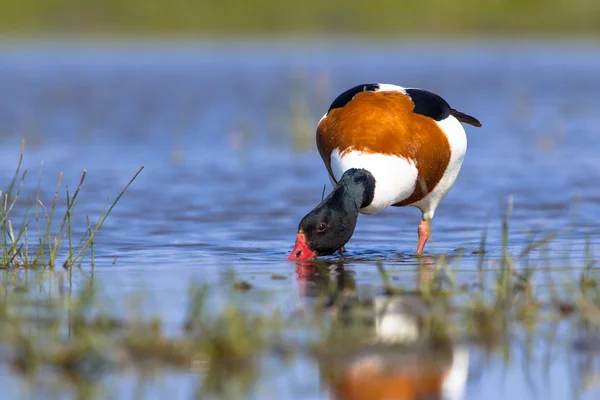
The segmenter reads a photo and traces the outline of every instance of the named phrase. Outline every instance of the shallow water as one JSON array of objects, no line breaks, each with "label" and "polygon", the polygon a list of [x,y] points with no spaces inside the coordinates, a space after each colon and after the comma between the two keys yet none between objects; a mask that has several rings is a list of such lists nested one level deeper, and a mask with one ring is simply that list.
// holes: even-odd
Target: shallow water
[{"label": "shallow water", "polygon": [[[62,170],[66,184],[75,186],[83,169],[88,171],[76,218],[100,213],[108,193],[116,194],[142,164],[146,167],[106,223],[97,240],[95,278],[102,282],[103,295],[117,309],[124,309],[130,296],[148,290],[148,314],[162,316],[168,329],[177,330],[184,317],[188,284],[194,280],[226,291],[232,283],[222,276],[233,269],[237,278],[251,282],[254,290],[240,295],[245,305],[256,310],[280,308],[287,316],[309,303],[306,286],[292,263],[283,261],[292,247],[298,220],[320,201],[324,183],[331,187],[313,142],[315,125],[336,94],[357,83],[384,82],[423,88],[439,93],[455,108],[480,118],[484,128],[466,127],[469,147],[458,182],[437,210],[433,223],[433,237],[425,249],[433,255],[462,253],[454,271],[460,282],[474,283],[481,237],[487,231],[486,256],[492,260],[502,254],[501,217],[503,205],[511,203],[509,251],[517,256],[531,238],[573,226],[573,230],[552,242],[551,248],[533,251],[529,258],[548,268],[583,267],[586,236],[595,250],[600,245],[600,165],[598,136],[600,93],[600,47],[589,46],[487,43],[444,46],[377,45],[365,44],[274,45],[269,43],[241,45],[209,44],[173,46],[159,45],[79,46],[75,45],[5,46],[0,49],[0,149],[2,182],[8,182],[14,172],[22,137],[26,140],[25,166],[31,175],[29,191],[37,184],[36,174],[43,159],[43,186],[49,197]],[[585,357],[574,349],[573,339],[567,333],[549,361],[547,342],[534,345],[534,358],[527,361],[516,331],[513,358],[506,365],[498,356],[487,359],[479,349],[472,348],[465,398],[574,398],[580,385],[577,367]],[[374,261],[382,260],[397,284],[410,289],[417,282],[416,230],[420,215],[419,210],[394,208],[373,216],[361,216],[344,261],[360,289],[377,293],[382,287]],[[328,398],[331,390],[319,380],[319,366],[313,361],[299,359],[284,369],[264,366],[277,383],[259,382],[253,392],[253,398]],[[196,387],[193,374],[172,373],[145,388],[146,396],[159,398],[177,388],[180,397],[192,396]],[[107,384],[125,398],[140,387],[136,376],[107,377]],[[26,384],[6,370],[0,379],[15,394]],[[579,398],[594,398],[600,391],[592,387]],[[284,274],[285,280],[271,280],[271,273]],[[217,305],[221,299],[218,289],[212,300]],[[33,395],[44,398],[43,389]]]}]

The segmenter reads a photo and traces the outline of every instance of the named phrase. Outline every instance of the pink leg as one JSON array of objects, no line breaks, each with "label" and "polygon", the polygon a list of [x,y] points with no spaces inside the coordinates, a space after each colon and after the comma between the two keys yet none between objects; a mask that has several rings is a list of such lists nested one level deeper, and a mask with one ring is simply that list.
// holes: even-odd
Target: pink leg
[{"label": "pink leg", "polygon": [[423,250],[428,239],[430,234],[429,220],[422,220],[419,225],[418,230],[419,242],[418,240],[417,254],[422,254]]}]

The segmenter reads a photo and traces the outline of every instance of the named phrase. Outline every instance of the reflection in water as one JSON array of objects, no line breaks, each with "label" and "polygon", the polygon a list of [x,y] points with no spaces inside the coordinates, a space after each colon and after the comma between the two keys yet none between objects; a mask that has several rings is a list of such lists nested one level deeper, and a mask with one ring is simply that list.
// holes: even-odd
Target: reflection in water
[{"label": "reflection in water", "polygon": [[433,277],[432,270],[433,260],[428,256],[424,256],[419,258],[419,267],[417,272],[418,276],[418,282],[420,289],[432,282]]},{"label": "reflection in water", "polygon": [[[344,302],[344,306],[362,307],[355,319],[354,324],[363,324],[367,314],[367,327],[363,336],[352,346],[345,345],[342,353],[320,358],[321,375],[331,391],[334,398],[341,400],[368,399],[462,399],[469,366],[469,356],[466,348],[454,344],[447,335],[432,334],[426,322],[427,308],[422,299],[415,295],[398,295],[390,296],[381,294],[369,299],[358,299],[354,302]],[[337,297],[356,288],[351,274],[340,264],[314,263],[297,264],[297,272],[300,296],[316,298],[325,295],[327,299],[325,305],[329,306],[337,303]],[[349,312],[344,312],[347,328]],[[419,273],[418,284],[422,284],[422,277]],[[427,260],[423,260],[426,267]]]},{"label": "reflection in water", "polygon": [[306,300],[328,294],[334,298],[339,294],[349,290],[355,289],[355,283],[352,271],[345,269],[343,262],[327,261],[327,262],[316,260],[296,263],[296,271],[299,295]]}]

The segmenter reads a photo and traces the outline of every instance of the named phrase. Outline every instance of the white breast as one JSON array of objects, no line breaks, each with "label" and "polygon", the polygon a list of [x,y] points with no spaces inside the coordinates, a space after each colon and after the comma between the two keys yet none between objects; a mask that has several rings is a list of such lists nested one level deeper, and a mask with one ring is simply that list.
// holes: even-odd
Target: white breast
[{"label": "white breast", "polygon": [[384,209],[409,197],[413,192],[415,188],[418,172],[413,160],[391,155],[373,154],[360,151],[350,150],[341,155],[339,149],[334,149],[331,155],[331,168],[334,178],[339,181],[344,172],[353,168],[362,168],[367,170],[372,174],[376,181],[375,192],[373,200],[370,205],[359,211],[364,214],[373,214]]},{"label": "white breast", "polygon": [[[353,168],[363,168],[369,171],[375,178],[376,184],[374,199],[370,205],[359,211],[364,214],[373,214],[406,199],[413,193],[417,181],[418,171],[413,160],[397,156],[367,153],[362,151],[350,150],[341,155],[339,149],[334,149],[331,155],[331,168],[334,178],[338,181],[346,170]],[[445,119],[437,122],[447,136],[451,152],[449,163],[441,179],[432,192],[419,201],[410,205],[421,209],[424,218],[431,219],[437,207],[447,194],[455,182],[461,168],[467,147],[467,139],[464,129],[459,121],[452,115]]]}]

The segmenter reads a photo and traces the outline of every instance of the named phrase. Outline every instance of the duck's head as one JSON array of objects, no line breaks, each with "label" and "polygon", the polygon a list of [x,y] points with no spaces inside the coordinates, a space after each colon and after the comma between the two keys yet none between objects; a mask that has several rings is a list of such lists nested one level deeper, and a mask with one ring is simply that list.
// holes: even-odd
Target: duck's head
[{"label": "duck's head", "polygon": [[329,255],[342,248],[352,237],[357,221],[359,209],[367,206],[373,200],[375,185],[375,180],[369,172],[363,169],[349,169],[342,177],[329,196],[300,220],[294,248],[287,259],[301,261],[324,255]]},{"label": "duck's head", "polygon": [[324,201],[304,217],[299,224],[298,231],[294,248],[287,260],[307,260],[317,256],[328,255],[333,253],[341,248],[349,241],[353,234],[356,222],[356,216],[353,218],[342,210],[335,207],[332,203]]}]

